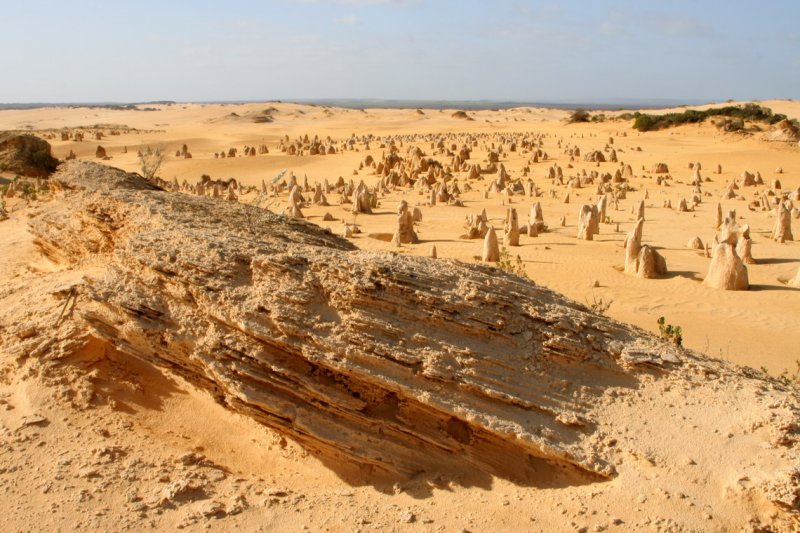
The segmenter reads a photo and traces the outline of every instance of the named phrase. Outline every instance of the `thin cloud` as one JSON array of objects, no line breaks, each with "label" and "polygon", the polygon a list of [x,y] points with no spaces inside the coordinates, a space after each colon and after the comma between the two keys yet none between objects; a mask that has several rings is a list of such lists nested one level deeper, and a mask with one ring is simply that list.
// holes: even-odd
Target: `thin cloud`
[{"label": "thin cloud", "polygon": [[683,15],[649,11],[618,9],[610,11],[605,18],[598,23],[599,32],[606,36],[632,38],[640,35],[644,32],[648,32],[666,37],[707,37],[713,34],[712,28],[695,18]]},{"label": "thin cloud", "polygon": [[359,18],[354,15],[347,15],[334,19],[337,24],[349,26],[356,26],[359,22]]},{"label": "thin cloud", "polygon": [[598,24],[598,28],[601,34],[608,36],[631,36],[630,28],[636,27],[633,18],[630,13],[625,12],[618,10],[611,10],[605,19]]},{"label": "thin cloud", "polygon": [[696,19],[685,16],[674,15],[668,16],[663,14],[659,14],[651,19],[651,23],[663,33],[672,36],[704,36],[711,34],[711,28]]}]

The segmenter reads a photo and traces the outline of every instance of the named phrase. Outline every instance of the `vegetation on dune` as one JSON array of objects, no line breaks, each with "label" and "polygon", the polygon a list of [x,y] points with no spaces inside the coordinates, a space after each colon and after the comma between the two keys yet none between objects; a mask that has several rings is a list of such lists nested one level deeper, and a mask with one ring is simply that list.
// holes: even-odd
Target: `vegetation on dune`
[{"label": "vegetation on dune", "polygon": [[667,324],[663,316],[658,319],[659,330],[661,338],[672,342],[677,346],[682,346],[682,328],[671,324]]},{"label": "vegetation on dune", "polygon": [[591,122],[595,123],[600,122],[604,122],[608,119],[604,113],[600,113],[592,114],[588,111],[584,109],[574,109],[566,119],[568,124],[577,123],[587,123]]},{"label": "vegetation on dune", "polygon": [[568,123],[583,123],[591,121],[591,115],[587,110],[583,109],[576,109],[568,116]]},{"label": "vegetation on dune", "polygon": [[[790,386],[800,386],[800,360],[795,360],[795,370],[792,372],[787,369],[777,376],[778,380],[785,385]],[[768,370],[764,365],[759,369],[766,375],[770,374]]]},{"label": "vegetation on dune", "polygon": [[152,149],[148,146],[144,152],[139,152],[138,158],[143,177],[148,180],[151,180],[155,178],[157,173],[162,166],[165,156],[161,149],[161,148]]},{"label": "vegetation on dune", "polygon": [[516,255],[516,258],[512,257],[509,251],[505,246],[500,246],[500,258],[496,265],[497,268],[518,276],[524,278],[529,278],[523,261],[520,255]]},{"label": "vegetation on dune", "polygon": [[637,112],[620,115],[621,119],[634,119],[633,128],[643,132],[653,131],[686,124],[700,123],[711,117],[726,117],[726,120],[720,122],[717,126],[728,131],[738,131],[744,129],[744,120],[762,122],[772,125],[787,119],[786,115],[773,113],[771,109],[754,103],[749,103],[742,106],[727,106],[703,110],[687,110],[681,113],[675,112],[658,115],[654,115]]},{"label": "vegetation on dune", "polygon": [[606,315],[607,310],[609,309],[613,302],[611,299],[607,300],[601,297],[596,297],[592,292],[592,302],[587,302],[587,307],[594,313],[602,315]]}]

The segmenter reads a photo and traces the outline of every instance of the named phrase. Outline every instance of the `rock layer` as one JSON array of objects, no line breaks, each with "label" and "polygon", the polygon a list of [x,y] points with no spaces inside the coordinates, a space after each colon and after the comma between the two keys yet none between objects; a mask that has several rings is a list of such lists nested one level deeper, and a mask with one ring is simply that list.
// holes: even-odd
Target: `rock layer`
[{"label": "rock layer", "polygon": [[595,314],[549,290],[488,266],[358,251],[350,243],[304,221],[286,218],[249,206],[159,190],[140,177],[91,163],[70,162],[52,179],[67,201],[55,203],[30,223],[40,249],[53,260],[69,267],[102,259],[102,267],[84,281],[76,311],[95,337],[113,345],[117,350],[179,374],[229,408],[249,416],[292,437],[327,461],[347,460],[374,470],[410,476],[455,462],[512,479],[524,478],[545,464],[565,466],[579,476],[614,476],[614,467],[603,454],[610,448],[596,432],[595,409],[606,387],[636,387],[639,379],[680,363],[675,348],[635,328]]}]

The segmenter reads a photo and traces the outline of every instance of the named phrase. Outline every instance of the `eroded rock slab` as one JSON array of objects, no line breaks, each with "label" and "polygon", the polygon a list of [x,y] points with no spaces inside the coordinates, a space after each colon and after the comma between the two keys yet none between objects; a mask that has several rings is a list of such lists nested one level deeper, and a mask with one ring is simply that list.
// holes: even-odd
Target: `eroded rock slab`
[{"label": "eroded rock slab", "polygon": [[67,266],[102,261],[82,287],[75,313],[91,328],[93,336],[113,344],[120,351],[178,373],[228,407],[290,435],[324,458],[343,459],[392,473],[410,475],[454,462],[511,478],[524,477],[545,461],[591,475],[614,476],[614,470],[595,431],[594,408],[607,387],[635,388],[642,377],[680,365],[682,355],[671,346],[635,328],[595,314],[549,290],[487,266],[359,251],[350,243],[304,221],[279,216],[251,206],[162,191],[137,176],[92,163],[70,162],[51,179],[66,197],[30,222],[41,250],[53,260]]}]

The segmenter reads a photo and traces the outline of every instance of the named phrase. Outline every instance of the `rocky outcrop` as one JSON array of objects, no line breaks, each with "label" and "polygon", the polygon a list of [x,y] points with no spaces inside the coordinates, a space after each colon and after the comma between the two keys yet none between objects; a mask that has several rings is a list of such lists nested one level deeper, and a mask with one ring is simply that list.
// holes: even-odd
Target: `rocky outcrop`
[{"label": "rocky outcrop", "polygon": [[786,142],[795,143],[800,141],[800,128],[795,124],[797,123],[785,119],[776,124],[766,133],[762,136],[763,140],[773,142]]},{"label": "rocky outcrop", "polygon": [[504,246],[519,246],[520,232],[517,212],[515,208],[508,208],[507,211],[504,227],[503,238]]},{"label": "rocky outcrop", "polygon": [[772,238],[777,242],[782,243],[793,240],[793,236],[791,228],[791,210],[788,205],[784,203],[780,203],[775,208],[776,217],[772,233]]},{"label": "rocky outcrop", "polygon": [[737,253],[734,245],[726,242],[722,242],[717,244],[714,248],[712,257],[708,272],[704,281],[704,285],[714,288],[728,290],[747,290],[749,286],[748,270]]},{"label": "rocky outcrop", "polygon": [[596,206],[587,204],[584,204],[579,212],[578,219],[578,231],[577,238],[580,240],[593,240],[593,235],[599,234],[599,214]]},{"label": "rocky outcrop", "polygon": [[392,242],[398,246],[402,244],[415,244],[419,242],[418,237],[414,229],[414,213],[410,210],[406,201],[402,200],[399,204],[398,208],[397,223],[397,227],[393,235]]},{"label": "rocky outcrop", "polygon": [[70,162],[52,181],[63,202],[53,202],[30,222],[39,247],[50,259],[65,266],[96,265],[76,290],[81,295],[70,313],[96,338],[119,351],[180,375],[230,408],[292,437],[330,464],[344,460],[374,471],[412,475],[451,463],[517,480],[560,464],[577,476],[614,476],[607,435],[596,433],[607,387],[635,389],[639,381],[678,366],[682,357],[675,348],[635,328],[595,314],[545,288],[491,267],[387,253],[368,253],[306,221],[286,218],[249,205],[163,191],[135,175],[87,162]]},{"label": "rocky outcrop", "polygon": [[667,267],[665,258],[650,246],[641,244],[644,220],[645,219],[639,218],[633,229],[627,235],[624,243],[625,251],[624,273],[632,274],[638,277],[647,279],[660,277],[667,274]]},{"label": "rocky outcrop", "polygon": [[739,236],[736,242],[736,250],[737,254],[745,264],[756,264],[756,262],[752,255],[751,248],[752,250],[752,240],[750,237],[750,230],[749,225],[744,225],[739,228]]},{"label": "rocky outcrop", "polygon": [[589,152],[583,156],[583,160],[589,162],[605,162],[606,160],[605,155],[599,150]]},{"label": "rocky outcrop", "polygon": [[749,239],[749,226],[741,227],[737,225],[735,212],[732,211],[725,219],[720,228],[717,238],[717,243],[714,247],[707,275],[703,282],[704,285],[714,288],[726,290],[749,290],[749,281],[748,270],[737,251],[737,241],[740,245],[738,249],[749,254],[750,244],[742,239]]},{"label": "rocky outcrop", "polygon": [[666,163],[658,163],[651,166],[651,173],[656,174],[665,174],[669,173],[669,169]]},{"label": "rocky outcrop", "polygon": [[33,135],[26,134],[20,135],[8,133],[0,134],[0,167],[6,172],[29,177],[45,177],[54,172],[59,162],[51,155],[51,148],[48,142]]},{"label": "rocky outcrop", "polygon": [[482,260],[485,262],[498,262],[500,259],[500,252],[498,239],[495,231],[493,227],[489,227],[485,235],[482,256]]},{"label": "rocky outcrop", "polygon": [[688,242],[686,246],[691,249],[698,250],[704,250],[705,248],[701,239],[697,236],[696,236],[691,239]]},{"label": "rocky outcrop", "polygon": [[530,226],[535,226],[535,233],[537,234],[545,231],[546,227],[543,218],[543,213],[541,203],[537,201],[533,205],[530,212],[529,217],[529,234],[533,231],[530,228]]}]

